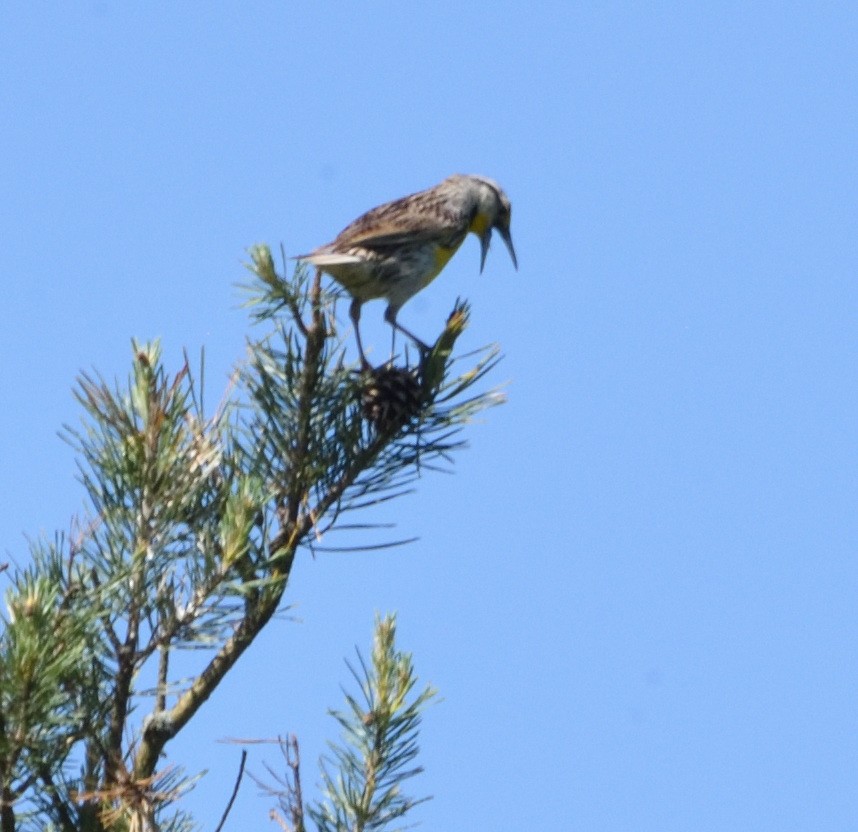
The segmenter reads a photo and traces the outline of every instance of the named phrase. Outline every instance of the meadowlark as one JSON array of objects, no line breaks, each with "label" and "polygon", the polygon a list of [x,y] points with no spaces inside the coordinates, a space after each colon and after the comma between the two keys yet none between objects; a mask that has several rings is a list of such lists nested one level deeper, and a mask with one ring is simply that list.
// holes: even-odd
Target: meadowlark
[{"label": "meadowlark", "polygon": [[405,303],[437,277],[470,232],[479,237],[481,248],[480,273],[484,266],[493,230],[497,230],[506,245],[517,270],[517,261],[510,233],[511,207],[509,199],[497,183],[487,177],[456,174],[431,188],[373,208],[348,225],[332,242],[297,258],[312,264],[328,274],[348,291],[352,298],[349,314],[354,324],[358,348],[363,366],[369,365],[364,353],[359,328],[361,304],[372,299],[385,298],[388,304],[384,317],[387,322],[410,338],[425,352],[430,348],[397,321],[397,314]]}]

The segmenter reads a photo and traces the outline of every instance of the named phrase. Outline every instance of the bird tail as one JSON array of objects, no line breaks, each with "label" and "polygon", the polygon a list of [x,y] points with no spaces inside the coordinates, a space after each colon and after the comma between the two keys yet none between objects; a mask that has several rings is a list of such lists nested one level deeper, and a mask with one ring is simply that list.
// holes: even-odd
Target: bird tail
[{"label": "bird tail", "polygon": [[305,261],[321,268],[339,265],[353,264],[363,262],[360,257],[353,255],[337,253],[309,253],[311,254],[299,255],[291,259]]}]

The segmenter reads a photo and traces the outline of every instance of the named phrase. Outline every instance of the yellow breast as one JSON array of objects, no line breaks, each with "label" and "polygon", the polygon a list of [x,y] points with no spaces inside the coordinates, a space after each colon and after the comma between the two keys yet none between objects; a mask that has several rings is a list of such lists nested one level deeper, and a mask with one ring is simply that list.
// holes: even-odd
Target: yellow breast
[{"label": "yellow breast", "polygon": [[459,246],[451,247],[446,247],[438,245],[434,251],[434,258],[436,270],[434,275],[437,275],[446,265],[455,253]]},{"label": "yellow breast", "polygon": [[[464,239],[464,236],[451,246],[436,245],[433,252],[434,258],[434,268],[430,274],[426,276],[424,285],[434,279],[446,265],[461,245]],[[484,233],[489,224],[489,218],[484,214],[477,214],[468,227],[468,231],[476,234],[480,236]]]},{"label": "yellow breast", "polygon": [[489,217],[484,213],[477,213],[471,222],[467,230],[481,237],[484,234],[489,224]]}]

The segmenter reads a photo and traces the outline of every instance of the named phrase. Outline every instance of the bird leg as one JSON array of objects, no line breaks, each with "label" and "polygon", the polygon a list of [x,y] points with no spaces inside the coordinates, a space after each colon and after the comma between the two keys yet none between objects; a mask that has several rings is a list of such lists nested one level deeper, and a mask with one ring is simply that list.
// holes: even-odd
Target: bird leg
[{"label": "bird leg", "polygon": [[366,357],[363,349],[359,327],[359,323],[361,311],[362,301],[357,298],[353,298],[349,311],[350,317],[354,325],[356,340],[361,360],[362,370],[371,369],[371,365],[368,361]]},{"label": "bird leg", "polygon": [[391,367],[393,366],[395,353],[395,342],[396,330],[393,326],[391,329],[391,346],[389,363]]},{"label": "bird leg", "polygon": [[423,353],[429,353],[432,349],[420,339],[403,326],[397,322],[396,317],[399,309],[392,306],[388,306],[384,316],[385,319],[395,330],[399,330],[413,341]]}]

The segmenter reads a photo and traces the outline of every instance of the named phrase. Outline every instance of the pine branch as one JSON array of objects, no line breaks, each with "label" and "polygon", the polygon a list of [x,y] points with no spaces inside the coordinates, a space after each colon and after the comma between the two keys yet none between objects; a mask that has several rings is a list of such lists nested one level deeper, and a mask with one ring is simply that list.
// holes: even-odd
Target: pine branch
[{"label": "pine branch", "polygon": [[311,806],[307,812],[321,832],[366,832],[386,829],[426,799],[416,799],[403,794],[404,783],[422,772],[422,768],[414,764],[418,753],[417,738],[423,709],[437,693],[429,686],[415,696],[413,692],[417,682],[410,655],[397,651],[395,641],[396,624],[395,615],[376,620],[373,650],[369,666],[358,651],[358,668],[348,665],[360,691],[359,695],[346,693],[347,711],[330,711],[343,730],[342,743],[330,745],[331,755],[322,761],[322,776],[325,798]]},{"label": "pine branch", "polygon": [[[301,547],[313,548],[322,534],[345,527],[379,528],[373,523],[342,524],[341,516],[409,493],[418,477],[461,447],[460,430],[475,413],[501,400],[497,393],[471,393],[499,358],[496,350],[485,351],[474,366],[456,377],[452,351],[467,322],[468,308],[459,302],[432,350],[414,368],[389,366],[359,373],[345,363],[345,351],[332,323],[333,294],[302,266],[288,280],[277,274],[267,247],[252,250],[256,320],[274,323],[271,332],[248,344],[249,358],[237,371],[231,399],[208,418],[203,411],[202,383],[196,384],[186,360],[176,375],[166,373],[158,344],[133,345],[134,357],[128,385],[109,384],[95,374],[84,374],[75,393],[86,414],[81,427],[66,434],[79,453],[79,470],[91,510],[72,542],[33,546],[33,569],[14,576],[13,618],[0,636],[0,798],[7,825],[16,819],[11,802],[29,800],[36,814],[65,829],[76,819],[81,829],[101,832],[105,822],[90,802],[74,806],[74,793],[99,796],[121,813],[123,801],[140,798],[140,811],[161,817],[169,797],[178,793],[182,782],[171,779],[160,797],[151,788],[167,782],[156,768],[166,745],[191,719],[281,606],[294,560]],[[214,650],[186,682],[169,679],[171,651],[201,645]],[[144,694],[137,681],[147,672],[152,679],[152,712],[134,724]],[[64,765],[73,752],[84,766],[77,778]],[[375,795],[384,794],[384,772],[376,777]],[[364,807],[382,806],[366,791]],[[34,771],[44,789],[34,788]],[[408,758],[410,744],[399,749]]]},{"label": "pine branch", "polygon": [[310,414],[326,335],[321,305],[321,275],[318,271],[310,292],[313,324],[303,328],[305,343],[301,384],[297,412],[296,464],[286,488],[284,530],[271,548],[273,558],[266,592],[250,605],[233,633],[173,708],[153,716],[145,726],[135,760],[134,768],[136,777],[148,777],[153,771],[164,745],[184,727],[251,643],[279,607],[295,554],[295,543],[291,540],[305,489],[303,460],[308,451]]}]

